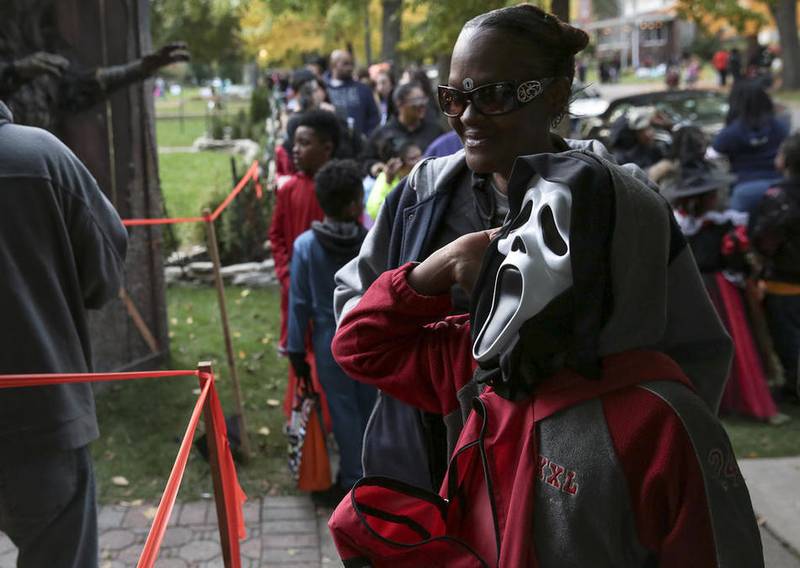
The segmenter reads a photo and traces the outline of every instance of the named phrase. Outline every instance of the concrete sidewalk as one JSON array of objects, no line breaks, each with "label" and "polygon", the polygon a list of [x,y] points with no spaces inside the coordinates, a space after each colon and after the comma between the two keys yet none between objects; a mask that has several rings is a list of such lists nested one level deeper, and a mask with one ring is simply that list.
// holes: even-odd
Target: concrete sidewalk
[{"label": "concrete sidewalk", "polygon": [[756,459],[739,459],[739,465],[749,489],[754,508],[762,523],[762,535],[769,535],[764,539],[765,557],[769,560],[768,552],[774,552],[776,561],[780,552],[784,552],[783,564],[773,564],[777,567],[790,566],[800,568],[800,457],[790,458]]},{"label": "concrete sidewalk", "polygon": [[[322,568],[341,565],[326,526],[330,509],[315,509],[307,496],[269,497],[245,503],[245,514],[248,536],[241,544],[242,566],[246,568]],[[767,568],[800,568],[800,559],[792,549],[800,538],[800,457],[775,460],[742,460],[740,464],[747,481],[756,510],[765,522],[761,531]],[[160,568],[223,568],[213,500],[176,504],[156,566]],[[101,507],[99,516],[101,568],[135,567],[155,511],[153,505],[126,507],[112,505]],[[15,568],[16,551],[10,541],[0,532],[0,568]]]},{"label": "concrete sidewalk", "polygon": [[[244,511],[248,538],[241,543],[242,568],[321,568],[341,565],[326,525],[331,509],[314,509],[308,496],[270,497],[246,502]],[[176,504],[156,565],[159,568],[224,568],[213,500]],[[100,568],[119,568],[136,566],[155,511],[154,505],[127,507],[111,505],[101,507],[98,520],[100,535]],[[17,552],[6,536],[0,533],[0,568],[15,568]]]}]

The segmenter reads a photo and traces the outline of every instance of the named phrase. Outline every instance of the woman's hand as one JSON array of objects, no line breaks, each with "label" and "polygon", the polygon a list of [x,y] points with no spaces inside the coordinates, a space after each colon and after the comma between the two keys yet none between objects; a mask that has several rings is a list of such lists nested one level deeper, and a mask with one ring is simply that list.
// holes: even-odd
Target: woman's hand
[{"label": "woman's hand", "polygon": [[470,295],[472,291],[486,250],[497,229],[492,229],[464,235],[435,252],[423,262],[411,270],[408,275],[408,283],[420,294],[430,296],[440,295],[449,292],[453,284],[458,284]]}]

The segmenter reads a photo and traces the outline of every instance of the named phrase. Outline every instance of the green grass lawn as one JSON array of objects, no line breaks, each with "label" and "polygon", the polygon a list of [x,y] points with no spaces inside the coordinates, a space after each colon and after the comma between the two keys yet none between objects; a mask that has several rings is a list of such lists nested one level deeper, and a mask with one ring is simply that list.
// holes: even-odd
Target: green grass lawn
[{"label": "green grass lawn", "polygon": [[163,147],[186,147],[191,146],[196,139],[204,134],[207,130],[207,122],[205,118],[187,118],[182,121],[176,119],[156,118],[156,138],[158,146]]},{"label": "green grass lawn", "polygon": [[783,103],[794,104],[800,104],[800,90],[779,90],[774,93],[774,98],[778,101]]},{"label": "green grass lawn", "polygon": [[[196,87],[184,87],[182,95],[174,96],[168,93],[163,97],[155,98],[155,107],[156,115],[177,115],[182,113],[189,114],[205,114],[208,108],[208,100],[201,98],[199,94],[200,89]],[[249,109],[249,101],[240,99],[224,98],[222,101],[223,109],[231,113],[238,112],[240,108]]]},{"label": "green grass lawn", "polygon": [[[197,395],[198,384],[192,377],[182,378],[143,380],[112,384],[97,396],[97,408],[102,437],[93,445],[97,471],[99,499],[104,503],[159,498],[168,477]],[[286,441],[282,429],[284,419],[281,407],[270,405],[283,399],[287,370],[286,360],[277,356],[275,348],[279,323],[279,294],[277,289],[253,290],[230,286],[226,294],[239,375],[254,456],[247,465],[239,467],[240,482],[248,495],[291,492],[293,488],[286,464]],[[220,397],[226,414],[233,414],[234,410],[215,293],[211,288],[174,287],[167,291],[172,356],[170,367],[176,369],[195,369],[199,360],[213,361]],[[181,489],[180,500],[195,500],[212,491],[208,465],[193,450]],[[129,482],[128,486],[115,486],[110,479],[123,475]]]},{"label": "green grass lawn", "polygon": [[780,426],[771,426],[767,424],[744,418],[727,417],[722,421],[732,441],[737,457],[742,458],[762,458],[792,456],[800,455],[800,406],[791,404],[784,404],[779,407],[781,412],[788,415],[792,418],[790,422]]},{"label": "green grass lawn", "polygon": [[[222,152],[205,151],[193,153],[159,153],[159,167],[162,190],[168,213],[171,217],[195,216],[200,214],[203,206],[208,203],[214,193],[225,193],[234,187],[231,175],[230,155]],[[173,226],[182,246],[204,242],[204,235],[202,227],[196,224],[187,223]],[[236,170],[244,173],[244,167],[239,163]]]}]

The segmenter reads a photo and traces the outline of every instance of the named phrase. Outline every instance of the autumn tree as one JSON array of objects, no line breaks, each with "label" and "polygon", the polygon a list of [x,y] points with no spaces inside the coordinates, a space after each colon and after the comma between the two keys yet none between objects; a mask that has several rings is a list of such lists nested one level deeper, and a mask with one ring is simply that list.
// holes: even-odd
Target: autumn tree
[{"label": "autumn tree", "polygon": [[[449,56],[459,32],[466,21],[489,10],[519,3],[512,0],[249,0],[241,20],[242,37],[249,53],[267,52],[269,62],[288,65],[300,65],[304,53],[327,53],[333,48],[352,44],[361,62],[370,62],[376,43],[380,45],[380,60],[398,63],[402,61],[435,61],[445,76],[449,67]],[[568,20],[570,0],[534,0],[535,3],[558,14],[564,21]]]},{"label": "autumn tree", "polygon": [[402,24],[403,0],[382,0],[381,53],[381,59],[385,61],[397,61],[397,47],[401,40],[402,32]]},{"label": "autumn tree", "polygon": [[155,45],[162,45],[172,41],[186,41],[189,45],[192,57],[191,68],[194,75],[200,79],[207,78],[213,70],[227,69],[226,76],[235,75],[242,62],[242,53],[239,32],[240,6],[236,0],[151,0],[150,5],[152,36]]},{"label": "autumn tree", "polygon": [[242,32],[242,39],[246,52],[262,63],[284,65],[295,67],[302,64],[303,55],[323,50],[325,37],[320,32],[325,26],[325,18],[320,15],[303,14],[290,10],[274,13],[270,9],[266,2],[252,1],[246,6],[240,22]]},{"label": "autumn tree", "polygon": [[[520,3],[512,0],[462,0],[458,2],[445,2],[434,0],[407,0],[410,10],[422,13],[424,17],[418,18],[408,26],[404,38],[400,44],[402,52],[412,59],[432,59],[436,61],[440,77],[447,77],[449,70],[449,64],[452,48],[464,23],[470,19],[487,11]],[[555,13],[566,22],[568,19],[570,0],[531,0],[531,2]]]},{"label": "autumn tree", "polygon": [[362,64],[366,63],[377,50],[380,35],[371,23],[380,20],[381,0],[308,0],[304,1],[284,0],[249,0],[244,10],[241,22],[243,42],[250,54],[266,53],[266,63],[293,66],[300,66],[304,56],[312,53],[327,54],[334,48],[351,47]]},{"label": "autumn tree", "polygon": [[783,66],[783,89],[795,89],[800,88],[800,43],[798,39],[797,6],[797,0],[773,0],[768,5],[772,16],[776,24],[780,40]]},{"label": "autumn tree", "polygon": [[758,30],[772,20],[777,27],[783,65],[783,89],[800,89],[800,44],[798,40],[797,0],[756,0],[746,3],[735,0],[678,0],[678,10],[680,14],[712,30],[718,29],[721,23],[726,23],[742,35],[753,37],[757,34]]}]

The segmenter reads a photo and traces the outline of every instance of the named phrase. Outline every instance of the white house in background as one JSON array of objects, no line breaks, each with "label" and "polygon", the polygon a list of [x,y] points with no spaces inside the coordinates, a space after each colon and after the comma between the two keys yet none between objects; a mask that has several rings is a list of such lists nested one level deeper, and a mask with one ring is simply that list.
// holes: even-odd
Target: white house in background
[{"label": "white house in background", "polygon": [[[575,15],[575,23],[592,35],[599,59],[618,59],[623,67],[630,66],[636,68],[647,64],[656,65],[677,60],[693,41],[695,34],[695,24],[677,18],[674,0],[577,0]],[[598,18],[597,11],[606,17]]]}]

